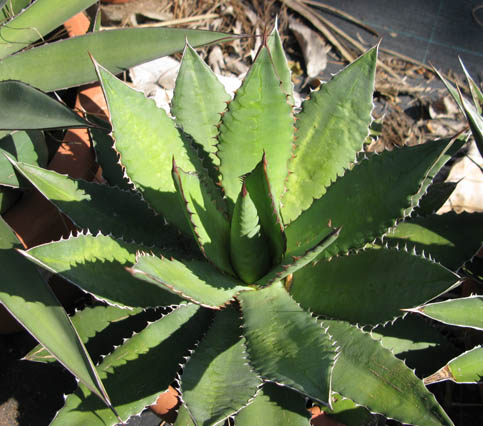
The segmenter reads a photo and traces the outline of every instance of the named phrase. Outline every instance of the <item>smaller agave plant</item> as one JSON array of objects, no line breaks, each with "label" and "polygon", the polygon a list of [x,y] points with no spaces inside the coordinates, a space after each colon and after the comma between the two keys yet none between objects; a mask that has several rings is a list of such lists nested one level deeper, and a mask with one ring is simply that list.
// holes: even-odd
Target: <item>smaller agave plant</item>
[{"label": "smaller agave plant", "polygon": [[[414,372],[370,334],[371,327],[388,323],[450,289],[460,281],[457,275],[429,258],[412,251],[373,244],[417,206],[438,170],[462,143],[447,139],[371,155],[363,153],[371,118],[377,48],[371,49],[315,92],[295,111],[290,73],[278,33],[275,29],[262,45],[251,68],[233,100],[195,51],[187,44],[176,85],[170,116],[96,63],[96,68],[108,103],[113,132],[115,162],[105,161],[106,148],[98,141],[98,156],[109,186],[72,179],[35,166],[13,162],[17,170],[83,230],[70,237],[21,252],[27,259],[60,275],[107,304],[79,312],[72,319],[84,343],[111,323],[149,308],[166,307],[163,316],[122,342],[96,366],[95,377],[79,376],[79,390],[68,396],[52,425],[111,425],[139,413],[176,379],[182,403],[176,425],[217,425],[229,420],[236,425],[308,425],[307,399],[326,408],[329,413],[353,413],[352,424],[372,423],[375,413],[407,423],[422,425],[451,425],[451,420]],[[96,394],[113,403],[112,411]]]}]

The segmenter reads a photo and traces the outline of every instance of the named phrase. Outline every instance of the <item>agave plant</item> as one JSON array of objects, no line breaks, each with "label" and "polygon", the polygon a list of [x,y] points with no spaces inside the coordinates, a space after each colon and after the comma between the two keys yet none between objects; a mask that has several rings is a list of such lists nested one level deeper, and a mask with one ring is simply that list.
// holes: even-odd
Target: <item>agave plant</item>
[{"label": "agave plant", "polygon": [[[334,413],[356,414],[352,424],[369,423],[373,412],[414,425],[450,425],[451,420],[415,373],[363,328],[386,324],[403,315],[402,310],[422,305],[456,285],[460,277],[429,258],[412,251],[372,244],[415,208],[437,172],[461,143],[446,139],[375,155],[363,154],[371,116],[377,48],[373,48],[339,73],[304,102],[300,113],[294,110],[290,73],[276,29],[264,43],[233,101],[210,69],[188,44],[185,49],[172,104],[172,117],[96,63],[96,68],[108,103],[118,167],[102,162],[109,186],[74,179],[10,159],[18,171],[82,229],[77,235],[20,252],[33,262],[67,279],[107,305],[86,309],[72,318],[84,343],[112,323],[147,308],[167,307],[163,316],[125,340],[99,362],[96,369],[121,420],[139,413],[176,379],[182,402],[176,425],[215,425],[233,417],[236,425],[309,425],[306,398]],[[117,423],[118,417],[95,396],[96,385],[86,376],[78,376],[81,382],[54,419],[53,425],[101,425]],[[50,357],[39,349],[28,357],[38,360]],[[19,298],[9,298],[6,306],[25,303]]]}]

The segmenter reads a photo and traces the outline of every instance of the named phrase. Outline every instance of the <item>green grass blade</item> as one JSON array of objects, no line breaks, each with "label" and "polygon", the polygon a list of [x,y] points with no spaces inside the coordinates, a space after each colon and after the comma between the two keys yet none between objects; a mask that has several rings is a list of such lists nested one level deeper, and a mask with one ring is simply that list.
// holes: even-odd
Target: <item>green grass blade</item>
[{"label": "green grass blade", "polygon": [[240,301],[243,314],[244,326],[244,335],[247,340],[247,350],[251,364],[262,378],[282,384],[324,404],[329,403],[332,373],[336,349],[333,342],[323,328],[323,324],[301,309],[297,303],[289,296],[280,282],[276,282],[271,286],[255,292],[243,292],[237,297]]},{"label": "green grass blade", "polygon": [[290,291],[295,300],[305,308],[317,314],[360,324],[374,324],[390,321],[404,314],[401,309],[424,303],[438,296],[459,283],[459,276],[438,264],[417,255],[393,249],[368,249],[345,256],[334,257],[330,261],[322,260],[313,265],[309,265],[295,273]]},{"label": "green grass blade", "polygon": [[15,249],[21,246],[13,232],[2,218],[0,218],[0,260],[3,276],[0,286],[0,300],[21,324],[62,364],[71,372],[95,394],[96,402],[102,404],[98,397],[107,403],[109,399],[103,385],[87,352],[69,318],[48,285],[42,281],[35,267],[24,259]]},{"label": "green grass blade", "polygon": [[34,247],[22,253],[31,261],[55,273],[59,274],[69,281],[86,291],[93,294],[96,298],[118,306],[145,307],[152,307],[179,303],[181,299],[168,292],[135,279],[124,269],[134,264],[136,257],[136,252],[147,248],[102,235],[80,235],[75,237]]},{"label": "green grass blade", "polygon": [[18,161],[41,166],[46,166],[48,159],[48,150],[43,132],[37,131],[19,131],[6,136],[0,140],[0,185],[11,187],[18,188],[20,184],[17,174],[14,168],[3,152],[7,152]]},{"label": "green grass blade", "polygon": [[[189,304],[177,307],[170,313],[149,325],[106,357],[98,367],[99,373],[112,397],[113,404],[124,422],[131,416],[139,414],[148,405],[152,404],[160,393],[167,389],[175,378],[184,357],[202,336],[209,323],[209,316],[206,311],[200,311],[196,305]],[[94,399],[91,393],[81,384],[76,392],[68,396],[64,405],[50,425],[54,426],[106,426],[118,424],[117,418]]]},{"label": "green grass blade", "polygon": [[185,48],[173,95],[171,112],[176,119],[176,123],[198,143],[202,146],[206,152],[212,154],[216,152],[216,137],[218,133],[217,125],[220,121],[220,115],[226,108],[226,104],[231,98],[216,76],[191,46],[187,44]]},{"label": "green grass blade", "polygon": [[[165,111],[157,107],[152,99],[147,99],[143,93],[138,92],[119,80],[98,64],[97,68],[109,109],[112,123],[115,146],[121,157],[121,162],[129,178],[151,206],[171,223],[190,235],[190,230],[176,192],[171,173],[173,157],[179,167],[186,171],[195,171],[179,132],[176,128],[173,120],[167,116]],[[136,129],[136,143],[133,143],[133,129]],[[140,155],[141,151],[150,155]]]},{"label": "green grass blade", "polygon": [[220,159],[220,172],[222,176],[222,183],[228,198],[234,203],[241,189],[240,177],[252,171],[259,162],[265,152],[270,169],[268,173],[268,177],[276,200],[280,200],[287,174],[287,162],[292,152],[293,132],[293,118],[290,107],[280,86],[280,81],[276,73],[267,49],[262,48],[244,81],[223,117],[219,138],[218,155]]},{"label": "green grass blade", "polygon": [[[162,217],[157,215],[148,208],[138,194],[103,185],[82,180],[76,180],[52,171],[23,163],[14,163],[16,169],[22,173],[40,192],[63,212],[72,219],[77,226],[88,229],[93,233],[101,232],[130,241],[135,241],[148,246],[155,245],[162,247],[175,240],[176,234],[170,227],[166,226]],[[143,226],[138,225],[143,222]]]},{"label": "green grass blade", "polygon": [[384,238],[391,245],[405,245],[410,249],[416,248],[418,252],[424,252],[429,254],[437,261],[452,270],[456,270],[475,255],[480,248],[483,240],[483,230],[482,225],[483,213],[471,213],[464,212],[460,214],[450,212],[442,215],[433,215],[408,219],[400,224]]},{"label": "green grass blade", "polygon": [[429,172],[433,171],[435,165],[451,144],[450,142],[443,140],[410,147],[406,147],[393,151],[386,151],[379,155],[375,154],[362,161],[331,185],[322,198],[315,200],[311,207],[303,213],[286,228],[289,255],[296,255],[315,245],[317,239],[320,235],[329,231],[329,225],[342,228],[339,238],[324,253],[325,257],[346,252],[353,248],[357,248],[382,235],[400,219],[408,209],[416,203],[416,198]]},{"label": "green grass blade", "polygon": [[68,19],[83,10],[92,5],[97,0],[70,0],[67,2],[64,0],[42,0],[33,2],[33,3],[12,19],[0,27],[0,58],[4,58],[28,46],[37,41],[61,25]]},{"label": "green grass blade", "polygon": [[251,404],[241,410],[239,414],[235,417],[235,426],[309,426],[309,413],[305,406],[305,401],[303,396],[287,388],[278,386],[273,383],[266,382]]},{"label": "green grass blade", "polygon": [[196,260],[181,262],[175,259],[160,258],[144,254],[137,257],[137,261],[130,271],[136,277],[172,292],[190,301],[212,309],[218,309],[231,301],[241,290],[251,290],[251,288],[244,286],[237,280],[230,276],[221,273],[213,266],[207,262]]},{"label": "green grass blade", "polygon": [[237,311],[232,307],[228,307],[217,314],[211,327],[184,367],[180,380],[181,394],[185,405],[198,426],[205,426],[219,423],[236,412],[253,398],[261,381],[246,362],[244,339],[240,337],[241,333],[241,320]]},{"label": "green grass blade", "polygon": [[221,270],[231,275],[235,275],[231,266],[229,253],[230,233],[228,220],[218,208],[211,192],[205,184],[206,180],[201,180],[196,173],[186,173],[182,170],[173,162],[173,169],[172,173],[173,179],[179,198],[179,205],[183,207],[184,214],[187,223],[189,223],[194,237],[206,258]]},{"label": "green grass blade", "polygon": [[339,73],[327,83],[322,85],[320,90],[311,94],[311,98],[303,103],[303,111],[297,115],[295,147],[294,155],[289,162],[290,173],[286,185],[287,191],[284,195],[282,215],[286,224],[290,223],[312,204],[313,200],[321,197],[330,185],[338,176],[342,176],[363,146],[365,140],[369,133],[369,126],[371,122],[372,101],[377,54],[377,48],[373,48]]},{"label": "green grass blade", "polygon": [[[87,307],[82,310],[77,312],[70,318],[82,342],[86,344],[100,333],[109,328],[112,323],[121,321],[142,311],[140,308],[134,309],[124,309],[113,306],[97,306],[93,307]],[[48,351],[39,344],[28,353],[23,359],[38,362],[52,362],[56,359]],[[88,352],[94,357],[91,350]]]},{"label": "green grass blade", "polygon": [[333,371],[333,387],[335,391],[366,407],[372,412],[379,413],[404,423],[429,426],[454,425],[450,419],[437,402],[434,396],[426,389],[424,385],[405,364],[366,333],[346,322],[327,320],[328,332],[334,339],[341,350]]},{"label": "green grass blade", "polygon": [[0,116],[0,129],[5,130],[38,130],[62,128],[79,128],[92,127],[93,125],[74,112],[63,104],[37,89],[19,81],[0,81],[0,106],[2,113]]},{"label": "green grass blade", "polygon": [[183,49],[187,38],[192,46],[199,46],[216,42],[228,41],[234,38],[227,34],[207,31],[172,28],[130,28],[97,32],[56,42],[15,54],[3,59],[0,68],[0,80],[19,80],[45,91],[52,91],[96,81],[97,77],[95,70],[89,57],[89,53],[114,74],[122,72],[131,67],[160,57],[170,55]]},{"label": "green grass blade", "polygon": [[425,384],[430,384],[446,380],[450,380],[457,383],[475,383],[482,382],[483,378],[483,346],[478,346],[453,359],[445,366],[432,375],[424,379]]},{"label": "green grass blade", "polygon": [[469,327],[483,331],[483,296],[469,296],[471,297],[461,298],[423,305],[416,308],[408,309],[408,311],[420,313],[428,317],[447,324],[464,327]]}]

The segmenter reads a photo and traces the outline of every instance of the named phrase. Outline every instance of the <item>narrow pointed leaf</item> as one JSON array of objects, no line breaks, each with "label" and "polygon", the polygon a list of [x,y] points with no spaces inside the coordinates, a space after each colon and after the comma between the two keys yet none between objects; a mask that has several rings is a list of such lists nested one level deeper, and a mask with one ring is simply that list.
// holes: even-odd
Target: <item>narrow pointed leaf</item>
[{"label": "narrow pointed leaf", "polygon": [[0,106],[2,113],[0,116],[0,129],[5,130],[36,130],[62,128],[79,128],[92,127],[93,125],[85,120],[66,106],[39,90],[25,83],[18,81],[0,81]]},{"label": "narrow pointed leaf", "polygon": [[347,256],[334,257],[330,261],[322,260],[299,271],[294,275],[291,293],[295,300],[305,308],[317,314],[361,324],[375,324],[392,320],[403,315],[401,309],[410,307],[423,303],[436,297],[459,283],[459,277],[449,270],[438,264],[419,256],[394,249],[369,249]]},{"label": "narrow pointed leaf", "polygon": [[96,298],[118,306],[151,307],[180,303],[181,299],[168,292],[135,279],[124,269],[134,264],[136,257],[136,252],[144,247],[132,244],[103,235],[79,235],[65,240],[49,243],[32,248],[22,253],[30,260],[47,269],[62,276],[85,291],[93,294]]},{"label": "narrow pointed leaf", "polygon": [[262,160],[250,174],[246,176],[245,180],[246,188],[252,200],[256,207],[260,220],[260,224],[267,239],[270,246],[271,256],[273,265],[281,262],[286,249],[286,241],[281,216],[280,218],[279,206],[272,192],[270,183],[268,179],[268,166],[265,155]]},{"label": "narrow pointed leaf", "polygon": [[34,2],[28,7],[18,14],[5,25],[1,27],[2,39],[2,43],[0,43],[0,58],[4,58],[8,55],[12,54],[37,41],[61,25],[68,19],[78,13],[92,5],[97,0],[70,0],[68,3],[63,0],[44,0]]},{"label": "narrow pointed leaf", "polygon": [[282,42],[277,27],[275,26],[267,41],[267,46],[277,75],[281,83],[282,90],[287,96],[287,100],[290,105],[294,107],[293,84],[291,78],[291,72],[284,52]]},{"label": "narrow pointed leaf", "polygon": [[314,245],[318,236],[329,230],[329,223],[336,227],[342,227],[338,240],[323,253],[326,257],[345,252],[353,248],[358,248],[386,232],[389,227],[394,226],[397,219],[401,218],[410,206],[415,205],[415,198],[430,171],[434,171],[434,166],[452,142],[442,140],[391,151],[386,151],[379,155],[375,154],[362,161],[331,185],[322,198],[315,200],[312,206],[286,228],[288,254],[293,255],[303,252]]},{"label": "narrow pointed leaf", "polygon": [[46,166],[48,159],[48,150],[43,132],[38,131],[19,131],[6,136],[0,140],[0,185],[17,188],[21,185],[14,168],[2,152],[7,152],[17,160],[23,162],[40,166]]},{"label": "narrow pointed leaf", "polygon": [[453,359],[444,367],[432,375],[424,379],[424,384],[430,384],[446,380],[450,380],[459,383],[477,383],[483,381],[483,346],[478,346]]},{"label": "narrow pointed leaf", "polygon": [[69,318],[48,285],[42,281],[35,267],[24,259],[14,248],[22,247],[15,235],[4,220],[0,217],[0,261],[3,272],[3,278],[0,287],[0,300],[21,324],[62,364],[93,392],[97,403],[103,404],[98,397],[107,403],[109,400],[103,385],[87,352]]},{"label": "narrow pointed leaf", "polygon": [[[19,171],[48,199],[64,213],[71,218],[76,225],[82,228],[87,228],[94,233],[100,231],[111,234],[116,237],[123,238],[127,241],[135,241],[149,246],[154,245],[163,246],[176,238],[174,231],[169,227],[165,225],[163,218],[154,214],[136,193],[126,191],[116,188],[80,180],[76,180],[64,175],[32,165],[13,162],[15,168]],[[153,235],[152,229],[157,229]],[[138,225],[143,222],[143,226]]]},{"label": "narrow pointed leaf", "polygon": [[117,186],[122,189],[130,191],[132,190],[132,186],[124,175],[124,171],[120,163],[120,157],[114,148],[114,142],[109,132],[110,124],[94,115],[88,115],[88,119],[100,127],[89,129],[89,135],[96,154],[96,161],[102,169],[102,177],[112,186]]},{"label": "narrow pointed leaf", "polygon": [[232,264],[239,277],[246,283],[251,284],[267,273],[271,265],[270,246],[269,241],[260,224],[260,220],[256,206],[246,188],[244,183],[242,189],[238,197],[233,213],[230,231],[230,251]]},{"label": "narrow pointed leaf", "polygon": [[461,298],[423,305],[423,306],[408,310],[419,313],[436,320],[447,324],[465,327],[469,327],[483,331],[483,296],[469,296],[471,297]]},{"label": "narrow pointed leaf", "polygon": [[244,343],[245,339],[241,337],[241,320],[237,311],[231,306],[217,314],[212,325],[204,338],[184,367],[180,380],[182,397],[184,402],[192,416],[198,426],[210,425],[219,423],[236,412],[253,398],[261,381],[251,369],[247,363]]},{"label": "narrow pointed leaf", "polygon": [[45,91],[52,91],[96,81],[96,74],[89,57],[89,53],[113,73],[119,73],[134,66],[160,57],[170,55],[183,49],[185,45],[186,37],[192,46],[199,46],[216,42],[229,41],[234,37],[224,33],[176,28],[130,28],[96,32],[48,44],[21,52],[3,59],[0,69],[0,80],[19,80]]},{"label": "narrow pointed leaf", "polygon": [[366,408],[356,404],[351,400],[341,395],[334,392],[332,395],[332,409],[324,408],[324,412],[330,415],[330,418],[346,426],[377,425],[375,418]]},{"label": "narrow pointed leaf", "polygon": [[[157,107],[153,100],[145,98],[144,94],[136,91],[119,80],[98,64],[97,68],[109,109],[115,143],[115,149],[120,153],[122,165],[125,167],[127,175],[149,204],[169,221],[190,235],[190,231],[177,197],[171,174],[172,159],[175,158],[178,166],[186,171],[194,171],[193,166],[190,161],[182,139],[172,119],[168,117],[165,111]],[[140,152],[149,152],[151,155],[139,155]],[[135,128],[136,140],[131,139]]]},{"label": "narrow pointed leaf", "polygon": [[235,419],[235,426],[309,426],[309,413],[305,406],[305,401],[303,396],[287,388],[278,386],[276,384],[267,382],[263,386],[253,401],[246,407],[242,409]]},{"label": "narrow pointed leaf", "polygon": [[418,252],[428,253],[437,261],[452,270],[456,270],[475,255],[480,248],[483,240],[482,213],[471,213],[464,212],[460,214],[451,212],[441,215],[434,214],[424,217],[411,218],[397,225],[395,229],[388,233],[385,239],[391,245],[405,245],[410,249],[416,248]]},{"label": "narrow pointed leaf", "polygon": [[217,125],[220,121],[220,115],[226,108],[226,104],[231,98],[217,77],[189,44],[185,48],[181,65],[178,75],[172,101],[172,113],[176,119],[176,123],[210,154],[216,152],[216,137],[218,133]]},{"label": "narrow pointed leaf", "polygon": [[282,384],[324,404],[329,402],[332,372],[336,351],[334,343],[324,329],[323,324],[301,309],[285,290],[280,282],[276,282],[271,286],[255,292],[243,292],[238,297],[242,308],[244,323],[244,334],[247,340],[247,347],[250,363],[263,378]]},{"label": "narrow pointed leaf", "polygon": [[320,90],[311,94],[311,98],[303,103],[303,111],[297,115],[294,157],[290,160],[289,167],[290,172],[286,185],[287,191],[284,195],[282,215],[286,224],[290,223],[312,204],[313,200],[321,197],[333,181],[342,176],[361,149],[369,132],[369,125],[371,121],[372,101],[377,53],[377,48],[373,48],[339,73],[327,83],[322,85]]},{"label": "narrow pointed leaf", "polygon": [[[86,307],[81,311],[77,312],[70,318],[82,342],[86,344],[99,333],[103,332],[107,327],[114,322],[121,321],[131,316],[141,312],[140,308],[131,310],[123,309],[113,306],[97,306],[93,307]],[[38,362],[52,362],[56,359],[48,351],[39,344],[28,353],[23,359]],[[92,351],[89,351],[92,355]]]},{"label": "narrow pointed leaf", "polygon": [[[188,351],[202,335],[209,323],[209,316],[206,311],[200,311],[196,305],[189,304],[180,306],[164,317],[153,323],[127,341],[104,359],[97,368],[112,398],[113,404],[123,421],[134,415],[138,414],[148,405],[152,404],[163,390],[167,389],[175,377],[180,365]],[[65,405],[58,413],[51,425],[56,426],[62,425],[77,426],[106,426],[118,424],[117,418],[108,410],[96,401],[88,390],[82,384],[75,392],[67,397]]]},{"label": "narrow pointed leaf", "polygon": [[416,374],[420,377],[432,373],[437,367],[445,365],[449,357],[457,355],[460,351],[434,324],[421,316],[407,315],[393,322],[384,324],[371,329],[371,335],[375,340],[379,340],[383,346],[392,351],[396,357],[403,360],[407,366],[416,370]]},{"label": "narrow pointed leaf", "polygon": [[301,269],[314,260],[328,247],[337,239],[340,232],[340,228],[333,230],[326,236],[314,247],[306,252],[302,255],[297,257],[286,258],[283,263],[272,269],[267,275],[256,283],[260,286],[264,286],[278,280],[282,280]]},{"label": "narrow pointed leaf", "polygon": [[348,323],[341,321],[327,320],[328,332],[337,343],[341,350],[333,371],[333,387],[335,391],[359,404],[367,407],[370,411],[383,414],[387,417],[393,418],[403,423],[423,425],[452,425],[452,422],[431,393],[426,389],[424,385],[404,363],[364,332]]},{"label": "narrow pointed leaf", "polygon": [[2,0],[0,2],[3,6],[0,12],[0,21],[2,22],[11,18],[16,15],[29,4],[32,0]]},{"label": "narrow pointed leaf", "polygon": [[173,179],[179,198],[179,204],[183,207],[184,215],[191,228],[193,235],[205,257],[221,270],[229,274],[234,275],[233,270],[230,263],[229,252],[230,230],[228,221],[220,210],[218,210],[217,205],[208,188],[196,173],[187,173],[179,168],[173,162],[173,169],[172,173]]},{"label": "narrow pointed leaf", "polygon": [[421,199],[420,203],[414,210],[414,216],[426,216],[437,212],[444,204],[455,190],[458,182],[439,182],[433,184],[429,186],[428,191]]},{"label": "narrow pointed leaf", "polygon": [[228,198],[234,203],[241,187],[240,177],[253,170],[258,163],[264,151],[270,168],[268,178],[271,183],[275,199],[280,200],[283,189],[284,181],[287,175],[287,163],[292,151],[293,131],[293,119],[290,106],[286,100],[286,96],[281,89],[279,79],[275,72],[268,50],[263,46],[244,81],[223,117],[219,138],[218,155],[220,159],[220,172],[222,176],[222,183]]},{"label": "narrow pointed leaf", "polygon": [[153,284],[176,294],[195,303],[214,309],[218,309],[229,302],[242,290],[251,290],[251,288],[244,286],[237,280],[230,276],[221,273],[208,262],[196,260],[181,262],[175,259],[170,260],[149,255],[140,255],[130,271],[135,277]]},{"label": "narrow pointed leaf", "polygon": [[470,75],[460,57],[460,63],[463,70],[465,74],[468,84],[473,100],[473,102],[478,112],[481,116],[482,112],[483,102],[483,93],[479,87]]}]

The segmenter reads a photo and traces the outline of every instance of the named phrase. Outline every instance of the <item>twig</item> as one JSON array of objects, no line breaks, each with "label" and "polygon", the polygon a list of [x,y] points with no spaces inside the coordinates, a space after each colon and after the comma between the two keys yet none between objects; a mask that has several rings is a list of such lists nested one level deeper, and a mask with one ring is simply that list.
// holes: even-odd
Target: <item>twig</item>
[{"label": "twig", "polygon": [[207,14],[189,17],[160,22],[154,23],[140,24],[135,27],[141,28],[144,27],[162,27],[176,25],[189,23],[194,22],[205,19],[215,19],[219,17],[219,14],[210,13],[212,14]]},{"label": "twig", "polygon": [[305,18],[326,37],[326,38],[340,53],[346,61],[351,62],[356,58],[350,53],[346,50],[330,31],[310,9],[306,6],[300,2],[296,0],[282,0],[285,5],[291,9],[295,11]]},{"label": "twig", "polygon": [[360,27],[372,34],[379,37],[377,31],[365,24],[351,15],[343,11],[318,1],[310,0],[302,0],[303,3],[328,11],[343,18],[348,21],[355,24]]}]

